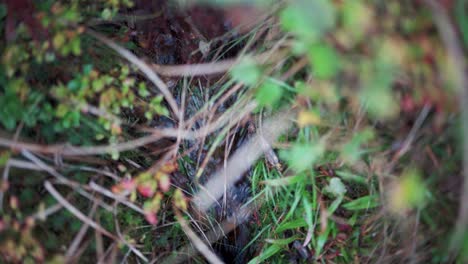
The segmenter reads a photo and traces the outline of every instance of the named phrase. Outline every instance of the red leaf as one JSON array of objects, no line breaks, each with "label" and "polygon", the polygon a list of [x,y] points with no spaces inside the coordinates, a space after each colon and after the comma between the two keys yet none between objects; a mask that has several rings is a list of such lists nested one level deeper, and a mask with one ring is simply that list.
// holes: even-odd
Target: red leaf
[{"label": "red leaf", "polygon": [[147,212],[146,214],[145,212],[145,218],[149,224],[156,225],[158,221],[156,214],[151,212]]},{"label": "red leaf", "polygon": [[159,186],[162,191],[165,192],[169,191],[170,187],[170,179],[168,175],[166,174],[163,175],[162,174],[159,180]]},{"label": "red leaf", "polygon": [[136,184],[134,179],[127,179],[123,180],[120,184],[120,185],[123,189],[131,191],[132,190],[136,187]]},{"label": "red leaf", "polygon": [[403,97],[401,100],[401,107],[403,111],[409,113],[414,111],[415,109],[415,104],[413,99],[410,95],[406,94],[407,95],[403,95]]},{"label": "red leaf", "polygon": [[155,191],[153,187],[149,185],[145,184],[139,184],[137,188],[138,192],[143,196],[148,198],[149,197],[153,196]]}]

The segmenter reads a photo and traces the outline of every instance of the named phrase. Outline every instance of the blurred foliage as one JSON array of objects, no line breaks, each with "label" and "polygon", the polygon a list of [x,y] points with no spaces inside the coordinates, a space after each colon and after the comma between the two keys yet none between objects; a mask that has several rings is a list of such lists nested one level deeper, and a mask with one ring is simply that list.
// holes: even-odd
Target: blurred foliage
[{"label": "blurred foliage", "polygon": [[[395,140],[403,122],[412,122],[423,106],[435,108],[434,119],[443,120],[456,111],[456,98],[453,88],[453,74],[438,78],[450,66],[443,46],[434,33],[436,29],[427,10],[421,4],[409,3],[364,1],[291,0],[278,13],[281,28],[289,34],[290,64],[285,64],[282,73],[295,66],[297,57],[306,58],[310,67],[291,77],[294,87],[280,84],[278,72],[266,77],[260,73],[266,71],[253,63],[241,64],[231,72],[234,79],[251,87],[255,98],[265,113],[293,107],[297,112],[295,134],[286,138],[279,156],[286,164],[286,171],[278,172],[259,163],[252,174],[252,189],[255,195],[266,198],[258,214],[263,224],[269,226],[256,241],[264,248],[250,263],[267,261],[282,262],[293,259],[297,261],[335,261],[342,263],[356,261],[356,249],[362,261],[366,261],[369,253],[382,245],[366,234],[365,228],[373,229],[362,219],[371,218],[380,210],[389,210],[390,217],[414,217],[414,212],[423,212],[434,205],[434,186],[429,187],[429,174],[424,169],[426,165],[406,157],[398,162],[399,175],[392,176],[393,184],[383,201],[374,173],[363,177],[367,169],[378,171],[388,166],[387,161],[381,161],[374,155],[389,148],[391,140]],[[461,10],[455,11],[463,38],[466,7],[458,0],[457,5]],[[431,254],[431,259],[444,258],[446,253]],[[442,226],[446,238],[448,226]],[[331,215],[345,221],[333,219]]]},{"label": "blurred foliage", "polygon": [[[147,119],[151,120],[156,115],[164,115],[168,112],[161,103],[161,96],[156,96],[152,99],[145,82],[137,81],[130,67],[114,60],[107,60],[105,68],[99,69],[95,63],[97,58],[104,59],[105,55],[93,52],[93,44],[85,33],[85,21],[101,12],[106,19],[110,19],[117,14],[119,7],[129,7],[133,3],[126,1],[105,1],[95,2],[87,8],[85,3],[81,1],[64,2],[46,1],[35,3],[36,15],[42,28],[28,29],[26,24],[21,23],[14,30],[14,39],[2,45],[2,61],[0,77],[0,122],[8,130],[14,130],[20,122],[27,129],[38,128],[50,143],[60,138],[65,141],[71,141],[75,144],[89,144],[94,141],[106,138],[115,143],[122,132],[122,122],[118,117],[124,109],[132,109],[137,108],[143,110]],[[69,135],[72,130],[91,124],[92,131],[87,139],[78,140],[67,140],[64,136]],[[42,31],[42,39],[31,39],[31,31]],[[5,29],[5,19],[0,26]],[[138,85],[138,92],[133,88]],[[7,8],[2,4],[2,10]]]},{"label": "blurred foliage", "polygon": [[[458,173],[459,150],[450,146],[455,141],[452,130],[444,130],[457,112],[450,62],[437,36],[430,14],[416,2],[292,0],[284,3],[275,13],[288,55],[284,62],[273,70],[267,65],[259,65],[254,56],[245,56],[231,69],[229,85],[236,81],[247,87],[240,94],[256,101],[258,115],[271,114],[282,109],[294,109],[295,127],[281,138],[279,157],[285,166],[262,161],[253,166],[250,176],[252,195],[262,201],[247,224],[252,232],[253,256],[249,263],[298,261],[337,262],[342,263],[371,261],[388,230],[382,227],[381,215],[386,213],[395,218],[413,217],[416,212],[421,215],[421,225],[436,236],[448,229],[447,219],[432,217],[434,211],[449,210],[453,200],[439,198],[437,176]],[[0,129],[45,143],[64,142],[77,145],[116,144],[135,134],[129,127],[143,123],[152,124],[170,115],[162,96],[154,92],[132,67],[98,45],[85,32],[95,21],[108,22],[134,4],[130,0],[68,1],[34,1],[34,14],[11,15],[5,3],[0,3],[0,30],[6,38],[0,42]],[[120,208],[113,211],[97,210],[95,218],[107,230],[122,233],[129,243],[136,244],[146,252],[175,251],[182,242],[178,240],[183,233],[178,225],[156,226],[170,219],[172,205],[184,211],[189,208],[187,194],[172,186],[171,174],[183,170],[171,162],[147,169],[155,162],[137,153],[110,153],[114,159],[109,166],[125,176],[119,181],[102,180],[104,186],[111,186],[112,195],[128,195],[131,202],[142,204],[144,218],[134,211]],[[63,262],[60,247],[70,242],[83,224],[65,209],[43,222],[35,223],[28,215],[54,205],[56,201],[49,196],[44,197],[43,175],[31,173],[32,177],[12,175],[11,182],[1,181],[0,188],[4,200],[0,220],[0,256],[8,262]],[[416,154],[403,153],[404,140],[421,109],[430,106],[431,123],[423,133],[432,135],[414,145]],[[467,1],[459,0],[455,2],[454,17],[464,42],[468,44]],[[95,179],[93,175],[77,173],[71,169],[65,174],[76,182],[84,184]],[[79,210],[89,210],[89,201],[77,195],[69,195]],[[0,167],[4,167],[17,152],[0,151]],[[430,254],[432,262],[448,260],[447,252],[434,250]],[[228,132],[223,130],[209,149],[212,155]],[[137,170],[129,170],[119,162],[138,158]],[[382,176],[391,179],[391,188],[382,196]],[[287,78],[282,78],[302,60],[308,64]],[[116,41],[128,41],[129,33],[120,28]],[[8,19],[18,19],[12,31],[5,26]],[[92,242],[88,248],[90,255],[95,256],[96,245]],[[238,1],[214,1],[228,7]],[[23,21],[29,19],[38,22],[36,29]],[[419,157],[423,151],[430,157],[431,164]],[[254,1],[259,6],[268,6],[272,1]],[[178,163],[197,163],[189,157]]]}]

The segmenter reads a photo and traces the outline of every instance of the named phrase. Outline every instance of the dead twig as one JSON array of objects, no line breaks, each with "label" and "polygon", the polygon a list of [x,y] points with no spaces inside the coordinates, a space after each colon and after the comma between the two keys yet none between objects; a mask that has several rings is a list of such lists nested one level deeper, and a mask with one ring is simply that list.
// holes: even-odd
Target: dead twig
[{"label": "dead twig", "polygon": [[[85,223],[80,229],[73,240],[65,254],[65,256],[68,260],[73,259],[76,252],[80,245],[83,240],[84,236],[85,236],[88,229],[89,229],[89,225]],[[98,202],[94,202],[92,207],[89,213],[88,214],[88,218],[92,218],[94,215],[98,206]]]},{"label": "dead twig", "polygon": [[268,144],[272,144],[276,139],[279,136],[289,128],[291,124],[289,114],[283,112],[270,119],[263,124],[260,131],[263,131],[263,135],[257,135],[250,139],[234,153],[227,163],[225,167],[211,176],[209,181],[205,184],[200,192],[196,194],[193,200],[194,205],[202,212],[204,212],[208,209],[222,196],[224,188],[223,187],[225,183],[228,189],[229,188],[242,177],[243,173],[257,160],[264,151],[262,141],[265,140]]},{"label": "dead twig", "polygon": [[[163,138],[178,138],[187,140],[191,140],[204,137],[217,130],[231,120],[243,117],[244,116],[237,111],[230,111],[220,117],[208,127],[203,127],[194,131],[168,128],[164,129],[146,129],[147,131],[154,132],[150,135],[116,144],[87,147],[78,147],[66,144],[49,145],[45,145],[30,143],[18,142],[0,137],[0,146],[6,147],[17,150],[24,150],[38,153],[49,154],[59,154],[62,156],[80,156],[106,154],[117,152],[121,152],[137,148],[157,141]],[[254,109],[256,105],[251,103],[243,108],[241,112],[245,114]]]},{"label": "dead twig", "polygon": [[[2,182],[0,182],[0,185],[4,184],[8,184],[8,180],[10,169],[10,161],[8,161],[5,165],[5,166],[3,170]],[[3,190],[3,186],[0,186],[0,212],[3,212],[3,201],[4,195],[6,190]]]},{"label": "dead twig", "polygon": [[[38,153],[51,154],[57,153],[63,156],[79,156],[90,155],[105,154],[115,152],[120,152],[137,148],[148,144],[156,141],[162,138],[162,135],[156,134],[145,136],[137,139],[113,145],[107,145],[88,147],[78,147],[65,144],[47,145],[43,145],[31,143],[15,142],[11,140],[3,138],[0,138],[0,146],[7,147],[16,150],[25,150]],[[163,134],[169,134],[170,130]]]},{"label": "dead twig", "polygon": [[65,208],[79,219],[94,229],[110,238],[111,238],[115,240],[119,240],[119,239],[108,231],[103,228],[83,214],[82,212],[77,209],[64,198],[52,185],[49,181],[44,182],[44,186],[49,193]]},{"label": "dead twig", "polygon": [[[229,71],[232,67],[238,63],[242,57],[238,57],[236,58],[213,62],[196,64],[170,65],[150,64],[151,68],[157,73],[163,76],[174,77],[184,77],[205,76],[210,75],[223,74]],[[278,58],[283,58],[287,52],[286,50],[277,50],[273,57],[272,51],[270,51],[257,55],[253,57],[255,61],[259,64],[264,64],[269,63]]]},{"label": "dead twig", "polygon": [[120,238],[115,236],[111,233],[103,228],[98,224],[91,219],[90,219],[77,209],[62,196],[53,186],[49,181],[45,181],[44,186],[49,193],[65,208],[76,217],[83,222],[97,231],[106,236],[114,240],[119,241],[123,243],[129,247],[133,252],[136,255],[141,259],[146,262],[148,262],[147,258],[138,250],[132,245]]},{"label": "dead twig", "polygon": [[[225,220],[206,234],[205,237],[209,243],[213,243],[222,238],[226,234],[231,232],[238,226],[245,223],[256,207],[252,206],[245,205],[240,208],[232,214],[235,216],[229,218]],[[192,245],[188,244],[176,251],[181,252],[179,255],[173,255],[162,260],[163,261],[154,260],[150,263],[158,263],[171,264],[184,263],[190,258],[197,254],[195,250]],[[202,241],[199,242],[203,243]],[[261,201],[258,202],[261,203]]]},{"label": "dead twig", "polygon": [[39,210],[38,212],[32,215],[33,219],[45,221],[48,216],[53,214],[61,210],[64,207],[59,203],[56,204],[45,209],[44,210],[40,209]]},{"label": "dead twig", "polygon": [[175,207],[174,206],[174,211],[177,219],[180,224],[182,229],[195,247],[207,260],[208,262],[213,264],[224,263],[219,257],[214,254],[210,249],[195,233],[189,226],[186,221],[182,216],[179,210]]},{"label": "dead twig", "polygon": [[114,194],[114,193],[92,181],[91,181],[89,185],[90,188],[95,191],[103,195],[113,199],[118,202],[125,205],[126,206],[143,215],[145,215],[144,210],[129,201],[123,196]]}]

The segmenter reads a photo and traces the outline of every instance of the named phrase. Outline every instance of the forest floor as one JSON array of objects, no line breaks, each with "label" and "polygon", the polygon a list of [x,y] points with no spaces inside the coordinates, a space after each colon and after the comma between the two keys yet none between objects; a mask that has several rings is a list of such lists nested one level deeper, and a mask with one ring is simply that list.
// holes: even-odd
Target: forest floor
[{"label": "forest floor", "polygon": [[209,0],[187,5],[180,1],[48,1],[10,0],[0,4],[1,51],[0,90],[0,262],[13,263],[343,263],[464,263],[468,258],[468,208],[462,203],[468,195],[466,132],[468,128],[468,87],[466,61],[468,46],[467,1],[329,1],[325,0],[261,1],[214,4]]}]

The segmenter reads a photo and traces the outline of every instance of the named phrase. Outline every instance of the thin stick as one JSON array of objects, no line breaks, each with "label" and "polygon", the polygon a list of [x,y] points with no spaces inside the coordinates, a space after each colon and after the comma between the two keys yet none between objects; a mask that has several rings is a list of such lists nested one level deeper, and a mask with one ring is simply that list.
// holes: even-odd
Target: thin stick
[{"label": "thin stick", "polygon": [[427,105],[426,103],[421,111],[413,125],[409,133],[402,144],[402,145],[395,155],[392,157],[392,161],[390,163],[388,167],[387,172],[388,174],[392,170],[398,160],[405,154],[409,151],[416,137],[417,133],[421,127],[427,116],[428,115],[431,108],[428,103]]},{"label": "thin stick", "polygon": [[227,163],[226,167],[216,172],[210,178],[206,185],[204,185],[200,192],[196,194],[193,200],[194,205],[202,212],[204,212],[210,208],[223,194],[223,186],[226,180],[227,187],[229,188],[242,177],[243,173],[257,160],[264,151],[262,141],[264,140],[270,144],[279,136],[289,128],[291,124],[289,114],[285,113],[281,113],[276,116],[271,118],[264,123],[260,131],[263,131],[263,135],[258,134],[249,140],[234,153]]},{"label": "thin stick", "polygon": [[[3,172],[2,181],[3,184],[8,184],[8,180],[10,169],[10,161],[8,161],[5,165]],[[0,212],[3,212],[3,204],[4,192],[2,186],[0,186]]]},{"label": "thin stick", "polygon": [[98,192],[103,195],[113,199],[118,202],[125,205],[130,208],[139,213],[143,215],[145,214],[143,209],[142,209],[129,201],[123,196],[116,195],[107,189],[99,185],[92,181],[91,181],[89,185],[90,188],[95,191]]},{"label": "thin stick", "polygon": [[79,219],[88,225],[104,235],[105,235],[115,240],[119,240],[118,238],[97,224],[97,223],[90,219],[77,209],[64,198],[52,185],[49,181],[45,181],[44,186],[49,193],[65,208]]},{"label": "thin stick", "polygon": [[207,260],[210,263],[215,264],[224,263],[219,257],[214,254],[206,244],[194,233],[188,225],[186,221],[182,216],[180,212],[177,208],[174,207],[174,211],[176,215],[176,217],[182,228],[182,229],[195,247]]},{"label": "thin stick", "polygon": [[[48,154],[59,154],[63,156],[74,156],[93,155],[110,153],[115,152],[120,152],[133,149],[149,144],[158,140],[162,138],[162,135],[157,134],[153,134],[147,136],[121,143],[113,145],[107,145],[88,147],[78,147],[66,144],[47,145],[43,145],[31,143],[17,142],[4,138],[0,138],[0,146],[7,147],[16,150],[25,150],[33,152]],[[167,131],[165,134],[169,135],[171,131]]]},{"label": "thin stick", "polygon": [[[232,231],[238,226],[246,222],[251,214],[258,207],[254,206],[245,205],[238,209],[233,213],[234,216],[229,218],[225,220],[206,234],[207,239],[209,243],[213,243],[218,240],[226,234],[230,233]],[[187,258],[192,258],[197,253],[189,243],[177,251],[181,254],[169,256],[161,261],[156,260],[150,263],[157,263],[172,264],[183,263],[187,262]],[[258,203],[262,203],[261,199]]]},{"label": "thin stick", "polygon": [[108,231],[103,228],[98,224],[91,219],[90,219],[77,209],[64,198],[53,186],[49,181],[45,181],[44,186],[49,193],[65,208],[76,217],[88,225],[93,228],[98,232],[114,240],[122,242],[126,245],[139,257],[144,261],[148,262],[147,258],[138,250],[133,246],[124,240],[117,237],[112,234]]},{"label": "thin stick", "polygon": [[48,216],[53,214],[61,210],[64,207],[59,203],[49,207],[44,210],[40,210],[31,216],[35,219],[45,221]]},{"label": "thin stick", "polygon": [[[63,156],[79,156],[105,154],[115,152],[120,152],[133,149],[152,143],[165,137],[168,138],[175,138],[179,137],[186,140],[191,140],[204,137],[217,130],[230,120],[241,117],[237,111],[231,111],[230,112],[220,117],[208,127],[203,127],[194,131],[186,130],[181,131],[178,129],[151,129],[152,134],[144,137],[113,145],[105,145],[89,147],[78,147],[66,144],[50,145],[43,145],[31,143],[17,142],[4,138],[0,138],[0,146],[8,147],[17,150],[25,150],[33,152],[48,154],[59,154]],[[241,111],[244,113],[253,110],[256,106],[253,104],[249,104]]]},{"label": "thin stick", "polygon": [[[214,62],[195,64],[173,65],[167,65],[151,64],[151,68],[156,72],[161,75],[171,77],[186,77],[203,76],[210,75],[223,74],[230,70],[233,66],[237,64],[242,56],[241,57]],[[259,64],[265,64],[269,62],[272,57],[271,50],[253,57],[254,60]],[[276,51],[274,58],[283,58],[286,52],[285,50]]]},{"label": "thin stick", "polygon": [[151,68],[156,72],[161,75],[171,77],[179,77],[202,76],[218,74],[223,74],[226,72],[236,64],[239,58],[233,59],[227,59],[222,61],[206,63],[195,64],[175,65],[167,65],[151,64]]},{"label": "thin stick", "polygon": [[[65,257],[69,260],[73,258],[73,256],[79,247],[86,233],[89,228],[89,226],[86,222],[80,229],[73,240],[65,254]],[[94,215],[99,204],[95,202],[92,207],[89,213],[88,214],[88,218],[92,218]]]}]

